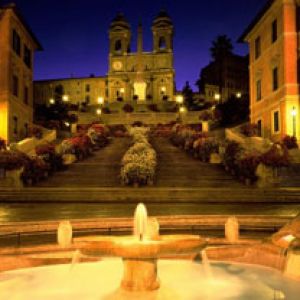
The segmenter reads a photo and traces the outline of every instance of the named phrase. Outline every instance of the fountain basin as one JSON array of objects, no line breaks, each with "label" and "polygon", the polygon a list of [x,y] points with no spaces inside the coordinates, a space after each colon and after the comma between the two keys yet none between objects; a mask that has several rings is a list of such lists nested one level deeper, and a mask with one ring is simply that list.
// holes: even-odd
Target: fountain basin
[{"label": "fountain basin", "polygon": [[140,241],[134,236],[115,237],[99,236],[91,236],[78,238],[74,239],[74,244],[84,255],[101,256],[105,255],[126,258],[158,258],[162,256],[186,254],[198,252],[205,247],[207,243],[206,240],[198,236],[190,235],[162,235],[156,240],[146,240]]}]

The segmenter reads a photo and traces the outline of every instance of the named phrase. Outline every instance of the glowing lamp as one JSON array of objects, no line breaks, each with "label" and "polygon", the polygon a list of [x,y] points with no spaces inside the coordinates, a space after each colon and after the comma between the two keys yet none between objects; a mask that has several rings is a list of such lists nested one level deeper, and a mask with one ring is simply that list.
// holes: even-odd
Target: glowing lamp
[{"label": "glowing lamp", "polygon": [[181,108],[180,106],[179,112],[181,113],[185,113],[186,112],[186,108],[182,106]]},{"label": "glowing lamp", "polygon": [[97,115],[101,115],[102,111],[101,109],[97,109],[96,112]]},{"label": "glowing lamp", "polygon": [[240,99],[242,96],[241,92],[238,92],[236,95],[236,97]]},{"label": "glowing lamp", "polygon": [[295,107],[294,106],[291,112],[291,114],[294,118],[297,114],[297,111]]},{"label": "glowing lamp", "polygon": [[97,101],[98,103],[98,104],[102,105],[104,102],[104,98],[103,97],[99,97]]},{"label": "glowing lamp", "polygon": [[49,102],[51,105],[55,104],[55,101],[52,97],[49,101]]},{"label": "glowing lamp", "polygon": [[178,95],[177,97],[176,95],[176,101],[178,104],[182,104],[184,100],[182,95]]},{"label": "glowing lamp", "polygon": [[67,95],[63,95],[62,99],[64,102],[68,102],[69,100],[69,96]]},{"label": "glowing lamp", "polygon": [[125,89],[124,88],[120,88],[120,93],[124,94],[125,93]]},{"label": "glowing lamp", "polygon": [[221,95],[217,93],[217,94],[214,95],[215,100],[220,100],[221,99]]},{"label": "glowing lamp", "polygon": [[64,123],[66,127],[70,127],[70,123],[68,122],[66,122]]},{"label": "glowing lamp", "polygon": [[161,88],[161,92],[165,93],[166,91],[166,87],[164,86],[162,87]]}]

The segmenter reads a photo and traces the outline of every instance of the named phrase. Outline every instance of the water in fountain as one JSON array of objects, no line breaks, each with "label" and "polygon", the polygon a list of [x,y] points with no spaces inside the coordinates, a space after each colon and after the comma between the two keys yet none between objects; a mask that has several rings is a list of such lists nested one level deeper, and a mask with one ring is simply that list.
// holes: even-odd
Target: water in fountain
[{"label": "water in fountain", "polygon": [[203,269],[205,276],[209,281],[213,281],[213,277],[211,265],[209,260],[205,249],[201,251],[202,261]]},{"label": "water in fountain", "polygon": [[59,223],[59,224],[57,232],[57,241],[59,245],[63,248],[66,248],[70,246],[72,242],[72,226],[70,222],[68,221],[63,221]]},{"label": "water in fountain", "polygon": [[71,263],[70,270],[72,270],[74,268],[76,264],[80,263],[81,255],[80,251],[78,250],[76,250],[73,255]]},{"label": "water in fountain", "polygon": [[135,211],[134,218],[134,236],[138,238],[141,241],[143,241],[147,232],[147,228],[148,216],[147,210],[144,204],[140,203],[137,207]]}]

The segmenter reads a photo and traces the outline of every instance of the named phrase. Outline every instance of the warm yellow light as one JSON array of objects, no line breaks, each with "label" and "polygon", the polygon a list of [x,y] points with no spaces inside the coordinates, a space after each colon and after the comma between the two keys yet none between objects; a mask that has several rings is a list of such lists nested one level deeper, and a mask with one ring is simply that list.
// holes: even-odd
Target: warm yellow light
[{"label": "warm yellow light", "polygon": [[286,235],[288,236],[284,236],[283,239],[285,241],[289,243],[290,243],[296,239],[296,237],[292,235]]},{"label": "warm yellow light", "polygon": [[165,93],[166,91],[166,87],[164,85],[162,88],[161,86],[161,91]]},{"label": "warm yellow light", "polygon": [[69,96],[67,95],[63,95],[62,99],[63,99],[64,102],[68,102],[69,100]]},{"label": "warm yellow light", "polygon": [[236,95],[237,98],[241,98],[242,96],[241,92],[238,92]]},{"label": "warm yellow light", "polygon": [[216,93],[214,97],[216,101],[217,100],[220,100],[221,99],[221,95],[217,93]]},{"label": "warm yellow light", "polygon": [[101,115],[102,114],[102,110],[101,109],[97,109],[96,112],[97,115]]},{"label": "warm yellow light", "polygon": [[51,105],[55,104],[55,101],[52,97],[49,101],[49,102]]},{"label": "warm yellow light", "polygon": [[178,104],[182,104],[184,100],[184,99],[182,95],[178,95],[177,97],[176,95],[176,101]]},{"label": "warm yellow light", "polygon": [[97,101],[98,101],[98,104],[102,105],[104,102],[104,98],[103,97],[99,97]]},{"label": "warm yellow light", "polygon": [[179,112],[181,113],[185,113],[186,111],[186,109],[183,105],[181,108],[180,106]]},{"label": "warm yellow light", "polygon": [[120,88],[120,93],[124,94],[125,92],[125,88]]},{"label": "warm yellow light", "polygon": [[70,125],[70,123],[68,122],[66,122],[64,123],[66,127],[69,127]]},{"label": "warm yellow light", "polygon": [[295,116],[297,115],[297,111],[295,107],[294,106],[291,112],[291,115],[294,116]]}]

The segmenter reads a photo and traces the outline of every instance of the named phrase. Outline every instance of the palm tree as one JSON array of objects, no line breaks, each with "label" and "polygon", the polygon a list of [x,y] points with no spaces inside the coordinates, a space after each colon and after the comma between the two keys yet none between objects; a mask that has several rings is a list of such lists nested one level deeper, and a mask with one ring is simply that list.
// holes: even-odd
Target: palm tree
[{"label": "palm tree", "polygon": [[[233,53],[233,45],[231,39],[226,35],[220,35],[216,37],[216,38],[212,43],[212,45],[210,49],[211,56],[213,60],[217,65],[218,67],[218,71],[219,93],[221,97],[222,97],[223,79],[224,60]],[[221,99],[222,102],[222,98]]]},{"label": "palm tree", "polygon": [[226,35],[218,35],[215,40],[212,41],[212,45],[210,49],[211,55],[211,56],[215,62],[216,61],[225,57],[232,54],[233,48],[232,42],[230,38]]}]

